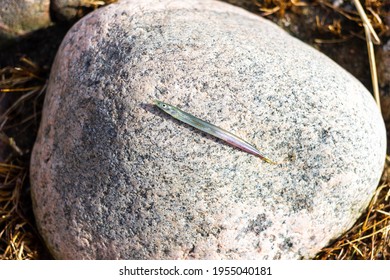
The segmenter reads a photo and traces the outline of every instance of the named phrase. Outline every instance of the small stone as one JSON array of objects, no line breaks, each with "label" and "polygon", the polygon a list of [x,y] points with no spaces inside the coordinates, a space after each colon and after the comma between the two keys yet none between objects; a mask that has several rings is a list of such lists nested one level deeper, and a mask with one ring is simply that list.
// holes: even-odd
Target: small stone
[{"label": "small stone", "polygon": [[80,12],[82,7],[90,7],[93,1],[89,0],[51,0],[51,2],[52,8],[56,16],[57,17],[61,20],[70,21],[76,19],[80,16]]},{"label": "small stone", "polygon": [[46,28],[51,24],[50,15],[50,0],[1,0],[0,11],[0,45],[7,41],[6,40],[19,37],[41,28]]},{"label": "small stone", "polygon": [[[145,1],[125,0],[108,6],[86,16],[69,31],[59,50],[53,66],[45,101],[41,125],[31,159],[31,182],[34,211],[39,229],[54,257],[60,259],[296,259],[313,257],[318,251],[351,227],[367,206],[377,185],[383,168],[386,145],[386,135],[382,118],[370,93],[352,76],[327,57],[291,36],[269,21],[222,2],[198,0]],[[229,131],[256,145],[269,158],[279,161],[291,154],[295,154],[295,160],[279,165],[272,165],[173,119],[153,105],[154,99],[159,99]]]}]

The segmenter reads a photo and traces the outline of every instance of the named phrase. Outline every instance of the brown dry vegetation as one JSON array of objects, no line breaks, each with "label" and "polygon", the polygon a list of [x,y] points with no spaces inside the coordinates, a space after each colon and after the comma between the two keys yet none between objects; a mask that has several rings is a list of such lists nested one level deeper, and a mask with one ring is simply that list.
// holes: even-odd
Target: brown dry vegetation
[{"label": "brown dry vegetation", "polygon": [[[50,52],[32,53],[36,62],[25,57],[24,48],[11,54],[13,58],[19,57],[18,63],[0,55],[0,205],[0,259],[46,259],[50,257],[40,238],[35,226],[30,202],[28,168],[31,150],[38,129],[40,116],[49,70],[46,66],[54,59]],[[340,5],[333,5],[337,1],[317,0],[308,1],[292,0],[225,0],[225,1],[267,17],[283,27],[293,34],[329,55],[371,89],[367,52],[361,48],[366,44],[361,19],[350,1],[340,1]],[[375,194],[367,210],[350,230],[319,252],[315,259],[390,259],[390,158],[387,159],[382,177]],[[389,40],[390,2],[386,0],[366,0],[363,4],[372,24],[382,41]],[[39,40],[31,40],[32,48],[49,45],[54,49],[58,47],[58,42],[53,43],[44,38],[52,33],[42,34]],[[113,0],[101,1],[91,0],[93,8]],[[382,96],[388,96],[389,84],[380,88]],[[38,55],[45,55],[50,56],[46,59],[41,59]],[[382,107],[383,111],[388,112],[387,108]],[[41,63],[36,61],[46,61]]]}]

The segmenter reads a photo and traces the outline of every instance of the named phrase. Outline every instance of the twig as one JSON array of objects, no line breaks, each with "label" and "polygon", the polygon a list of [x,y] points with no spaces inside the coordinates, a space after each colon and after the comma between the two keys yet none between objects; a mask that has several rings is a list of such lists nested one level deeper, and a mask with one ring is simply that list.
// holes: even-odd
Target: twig
[{"label": "twig", "polygon": [[376,64],[375,57],[373,42],[371,36],[371,34],[369,28],[366,24],[363,24],[365,32],[367,45],[369,60],[371,76],[373,89],[374,97],[378,106],[378,107],[381,112],[380,96],[379,91],[378,80]]},{"label": "twig", "polygon": [[365,32],[369,60],[371,77],[374,97],[378,106],[380,112],[381,110],[380,97],[379,90],[377,72],[375,58],[374,48],[373,43],[380,44],[381,42],[379,38],[371,24],[359,0],[353,0],[356,8],[363,22],[363,25]]},{"label": "twig", "polygon": [[[356,8],[363,22],[363,25],[367,25],[368,30],[369,28],[369,33],[373,36],[372,41],[374,44],[378,44],[378,46],[381,42],[379,38],[371,24],[371,23],[366,14],[359,0],[353,0]],[[367,32],[366,33],[367,35]]]}]

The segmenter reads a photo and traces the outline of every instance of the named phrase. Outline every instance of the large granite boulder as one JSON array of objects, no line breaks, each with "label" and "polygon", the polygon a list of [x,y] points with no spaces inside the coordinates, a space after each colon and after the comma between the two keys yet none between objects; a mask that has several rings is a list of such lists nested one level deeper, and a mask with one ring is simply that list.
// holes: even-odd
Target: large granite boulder
[{"label": "large granite boulder", "polygon": [[[220,2],[195,0],[147,1],[126,0],[108,6],[86,16],[69,31],[60,48],[53,66],[45,102],[40,130],[32,155],[31,176],[33,205],[39,229],[54,257],[64,259],[288,259],[309,258],[351,226],[366,207],[378,183],[385,159],[386,136],[382,118],[370,93],[353,77],[324,55],[292,37],[270,22],[238,8]],[[267,157],[278,161],[290,154],[295,154],[295,160],[279,165],[272,165],[200,132],[172,118],[153,105],[155,99],[161,100],[236,134],[257,146]]]}]

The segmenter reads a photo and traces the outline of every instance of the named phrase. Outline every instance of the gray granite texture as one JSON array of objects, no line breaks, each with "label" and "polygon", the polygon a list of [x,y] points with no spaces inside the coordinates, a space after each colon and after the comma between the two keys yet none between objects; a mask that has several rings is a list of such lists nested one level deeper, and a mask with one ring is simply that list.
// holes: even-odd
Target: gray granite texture
[{"label": "gray granite texture", "polygon": [[0,0],[0,45],[7,40],[24,35],[35,30],[49,26],[51,24],[50,15],[50,0]]},{"label": "gray granite texture", "polygon": [[[39,133],[32,156],[31,175],[33,205],[39,229],[54,257],[60,259],[295,259],[312,257],[325,245],[351,227],[368,204],[380,178],[385,158],[386,137],[383,121],[371,95],[356,79],[321,53],[293,38],[269,21],[227,4],[209,0],[136,1],[124,0],[101,9],[82,19],[69,31],[59,50],[52,69]],[[254,144],[267,156],[275,160],[283,160],[288,154],[295,153],[295,161],[279,165],[271,165],[194,129],[172,118],[153,105],[154,98],[165,101],[236,134]]]}]

